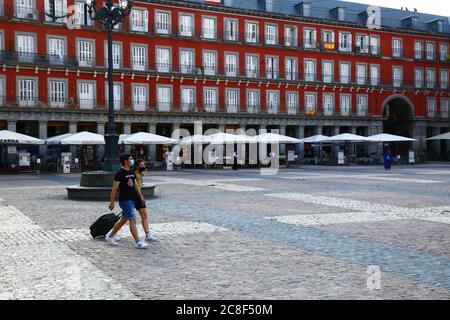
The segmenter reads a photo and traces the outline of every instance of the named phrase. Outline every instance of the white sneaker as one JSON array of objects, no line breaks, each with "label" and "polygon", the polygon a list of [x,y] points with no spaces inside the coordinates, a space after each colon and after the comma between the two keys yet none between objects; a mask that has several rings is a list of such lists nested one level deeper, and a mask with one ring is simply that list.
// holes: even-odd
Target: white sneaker
[{"label": "white sneaker", "polygon": [[108,235],[105,237],[105,241],[109,243],[110,245],[114,245],[114,246],[118,245],[118,244],[113,236],[113,238],[112,238]]},{"label": "white sneaker", "polygon": [[146,249],[148,247],[148,243],[147,245],[143,240],[141,240],[136,243],[135,244],[135,248],[138,249]]},{"label": "white sneaker", "polygon": [[151,242],[155,242],[160,241],[155,237],[153,236],[151,232],[149,232],[145,238],[146,241]]},{"label": "white sneaker", "polygon": [[117,234],[112,238],[116,241],[119,241],[120,240],[120,236]]}]

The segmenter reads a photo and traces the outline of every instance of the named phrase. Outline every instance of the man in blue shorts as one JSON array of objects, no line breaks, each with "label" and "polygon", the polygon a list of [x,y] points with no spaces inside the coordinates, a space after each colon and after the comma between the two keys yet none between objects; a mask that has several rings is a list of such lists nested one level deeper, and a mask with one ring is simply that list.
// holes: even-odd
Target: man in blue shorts
[{"label": "man in blue shorts", "polygon": [[122,166],[121,170],[118,171],[115,176],[111,194],[111,198],[109,206],[110,211],[114,209],[117,189],[119,189],[119,205],[122,210],[122,217],[114,226],[110,234],[105,237],[105,239],[109,244],[114,245],[118,244],[115,238],[117,233],[121,228],[124,225],[129,221],[130,231],[135,242],[135,248],[142,249],[148,247],[144,240],[139,239],[136,223],[136,213],[135,211],[136,201],[145,202],[141,192],[140,187],[136,179],[135,174],[132,169],[134,165],[134,160],[131,154],[125,154],[120,157],[120,161]]}]

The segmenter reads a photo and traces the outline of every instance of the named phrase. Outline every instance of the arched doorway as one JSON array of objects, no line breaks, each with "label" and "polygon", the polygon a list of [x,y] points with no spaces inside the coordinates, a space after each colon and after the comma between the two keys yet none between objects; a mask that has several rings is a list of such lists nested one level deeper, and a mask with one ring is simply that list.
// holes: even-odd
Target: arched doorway
[{"label": "arched doorway", "polygon": [[[411,101],[406,97],[402,95],[393,95],[386,99],[382,106],[384,122],[383,123],[383,132],[385,133],[407,137],[412,137],[413,129],[414,107]],[[389,144],[391,151],[394,155],[401,155],[404,160],[408,156],[408,152],[412,147],[412,142],[395,142]]]}]

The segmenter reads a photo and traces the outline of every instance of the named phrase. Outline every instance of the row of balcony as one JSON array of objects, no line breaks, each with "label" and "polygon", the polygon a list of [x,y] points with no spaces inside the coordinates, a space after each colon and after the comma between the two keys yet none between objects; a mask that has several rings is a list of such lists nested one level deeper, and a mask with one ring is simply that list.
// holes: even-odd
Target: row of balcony
[{"label": "row of balcony", "polygon": [[[437,88],[437,81],[433,80],[419,81],[412,81],[385,79],[375,77],[359,76],[336,76],[313,73],[302,73],[291,71],[281,73],[277,70],[261,70],[255,68],[240,70],[234,67],[223,67],[207,66],[199,68],[193,65],[185,65],[181,64],[177,65],[162,63],[150,64],[141,60],[123,61],[125,60],[114,59],[113,64],[115,70],[146,72],[161,74],[174,74],[182,76],[190,76],[194,77],[201,76],[239,78],[251,79],[257,81],[289,81],[309,83],[316,85],[342,85],[380,87],[410,89],[448,89],[448,82],[441,82]],[[95,59],[86,57],[64,56],[42,54],[0,51],[0,62],[9,62],[31,64],[34,66],[79,67],[88,67],[86,68],[98,67],[106,69],[107,65],[105,60]]]},{"label": "row of balcony", "polygon": [[[356,112],[352,112],[349,108],[341,108],[339,111],[334,108],[324,107],[320,111],[315,108],[306,107],[301,112],[298,107],[291,106],[287,106],[285,111],[280,111],[280,106],[272,106],[248,105],[244,107],[245,111],[242,111],[241,105],[237,104],[226,105],[210,104],[199,105],[192,103],[181,103],[176,105],[172,102],[160,102],[153,105],[148,108],[148,104],[144,101],[136,102],[126,107],[123,100],[113,100],[115,111],[129,111],[136,112],[153,111],[163,112],[212,113],[249,114],[293,115],[316,116],[341,116],[364,117],[370,117],[367,108],[357,108]],[[22,96],[12,97],[0,96],[0,105],[3,107],[21,107],[44,108],[60,108],[88,110],[97,109],[106,109],[108,102],[106,99],[106,105],[101,104],[95,99],[61,98],[36,97],[30,96]]]}]

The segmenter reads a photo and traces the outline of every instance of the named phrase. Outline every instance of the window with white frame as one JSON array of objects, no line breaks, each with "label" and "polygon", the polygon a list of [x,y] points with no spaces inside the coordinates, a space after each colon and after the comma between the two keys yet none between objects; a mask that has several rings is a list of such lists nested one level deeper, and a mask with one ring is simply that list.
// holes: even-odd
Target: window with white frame
[{"label": "window with white frame", "polygon": [[350,115],[352,98],[351,94],[341,94],[340,97],[340,111],[341,115],[346,116]]},{"label": "window with white frame", "polygon": [[423,43],[420,41],[415,41],[414,44],[414,58],[419,60],[423,58]]},{"label": "window with white frame", "polygon": [[274,45],[278,44],[278,27],[275,25],[266,25],[265,28],[265,44],[270,45]]},{"label": "window with white frame", "polygon": [[334,113],[334,94],[326,93],[324,93],[323,96],[323,111],[325,116],[332,116]]},{"label": "window with white frame", "polygon": [[188,49],[180,49],[180,69],[181,73],[186,74],[190,74],[194,73],[195,66],[194,59],[194,50]]},{"label": "window with white frame", "polygon": [[448,45],[449,44],[440,44],[440,61],[447,61],[449,52]]},{"label": "window with white frame", "polygon": [[195,111],[195,88],[193,87],[182,87],[180,92],[181,98],[181,111],[186,112],[191,112]]},{"label": "window with white frame", "polygon": [[434,97],[427,97],[427,116],[430,117],[435,117],[436,115],[436,98]]},{"label": "window with white frame", "polygon": [[216,75],[217,73],[217,54],[216,52],[208,51],[204,51],[203,54],[203,62],[204,74],[207,75]]},{"label": "window with white frame", "polygon": [[[323,30],[323,38],[324,46],[326,49],[330,49],[331,50],[336,48],[334,48],[335,40],[335,36],[334,31],[325,30],[324,32]],[[332,47],[328,47],[325,45],[332,45]]]},{"label": "window with white frame", "polygon": [[356,44],[357,52],[359,53],[368,54],[369,52],[369,36],[367,35],[358,34],[356,38]]},{"label": "window with white frame", "polygon": [[334,65],[333,61],[322,61],[322,78],[324,83],[331,83],[333,82],[334,74]]},{"label": "window with white frame", "polygon": [[85,2],[85,0],[78,0],[75,2],[76,8],[75,6],[76,18],[74,21],[75,26],[76,25],[85,26],[92,26],[93,22],[89,15],[87,6]]},{"label": "window with white frame", "polygon": [[246,73],[248,78],[257,78],[259,75],[259,57],[255,55],[247,55],[246,58]]},{"label": "window with white frame", "polygon": [[434,60],[435,54],[435,47],[434,43],[430,42],[427,42],[426,47],[426,59],[429,60]]},{"label": "window with white frame", "polygon": [[340,65],[340,82],[343,84],[349,84],[351,80],[350,69],[351,69],[350,64],[351,63],[345,62],[341,62]]},{"label": "window with white frame", "polygon": [[357,115],[360,116],[365,116],[368,112],[368,95],[357,95]]},{"label": "window with white frame", "polygon": [[259,111],[260,99],[260,92],[256,90],[247,90],[247,112],[250,113],[256,113]]},{"label": "window with white frame", "polygon": [[236,77],[238,74],[238,55],[234,53],[226,53],[225,56],[225,75],[229,77]]},{"label": "window with white frame", "polygon": [[18,80],[18,98],[19,106],[33,106],[36,104],[37,100],[37,89],[38,91],[37,85],[37,81],[36,79],[26,78],[21,78],[19,79]]},{"label": "window with white frame", "polygon": [[418,88],[422,88],[423,86],[423,69],[419,68],[416,68],[414,71],[415,87]]},{"label": "window with white frame", "polygon": [[346,52],[351,52],[352,50],[352,37],[351,33],[349,33],[339,32],[339,51]]},{"label": "window with white frame", "polygon": [[285,72],[286,80],[297,80],[298,78],[298,74],[297,59],[295,58],[286,58],[285,63]]},{"label": "window with white frame", "polygon": [[287,92],[286,95],[286,105],[287,113],[290,114],[296,114],[298,109],[298,93],[296,92]]},{"label": "window with white frame", "polygon": [[373,55],[379,55],[380,53],[380,41],[378,36],[370,36],[370,53]]},{"label": "window with white frame", "polygon": [[426,69],[426,87],[429,88],[434,88],[435,86],[436,79],[435,76],[435,70],[433,69]]},{"label": "window with white frame", "polygon": [[401,67],[393,67],[393,86],[397,88],[401,87],[402,85],[402,74],[403,72]]},{"label": "window with white frame", "polygon": [[131,31],[140,32],[147,32],[148,30],[148,11],[144,9],[134,8],[131,10],[130,21],[131,27]]},{"label": "window with white frame", "polygon": [[[112,54],[113,68],[115,69],[119,69],[121,68],[122,58],[122,47],[121,43],[113,43],[112,46]],[[106,41],[105,46],[105,66],[109,65],[108,64],[108,44]]]},{"label": "window with white frame", "polygon": [[441,98],[440,101],[440,106],[441,116],[444,118],[448,118],[449,116],[449,104],[450,100],[448,99]]},{"label": "window with white frame", "polygon": [[304,48],[308,49],[312,49],[316,48],[316,44],[317,34],[316,29],[305,28],[304,31],[304,42],[303,44]]},{"label": "window with white frame", "polygon": [[[120,110],[123,103],[123,87],[121,83],[113,83],[113,100],[114,110]],[[109,102],[109,90],[107,82],[105,84],[105,100],[108,105]]]},{"label": "window with white frame", "polygon": [[93,82],[89,81],[79,81],[78,83],[79,105],[81,109],[93,109],[95,105],[96,94],[95,91],[95,85]]},{"label": "window with white frame", "polygon": [[267,103],[266,105],[267,113],[272,114],[277,114],[279,109],[280,101],[279,91],[267,91]]},{"label": "window with white frame", "polygon": [[166,34],[166,35],[171,33],[171,15],[169,12],[165,12],[157,11],[156,13],[155,22],[156,24],[155,29],[156,33],[161,34]]},{"label": "window with white frame", "polygon": [[48,97],[49,105],[52,107],[64,107],[67,96],[67,88],[66,90],[67,85],[66,81],[62,80],[61,80],[52,79],[48,80]]},{"label": "window with white frame", "polygon": [[292,26],[286,26],[285,29],[285,46],[289,47],[293,47],[297,46],[298,42],[297,39],[297,28]]},{"label": "window with white frame", "polygon": [[278,57],[271,56],[267,56],[266,59],[266,78],[269,79],[278,79]]},{"label": "window with white frame", "polygon": [[136,70],[143,71],[147,69],[147,47],[143,45],[132,45],[132,66],[133,70]]},{"label": "window with white frame", "polygon": [[202,37],[205,39],[216,39],[216,20],[213,18],[207,17],[203,17],[202,20]]},{"label": "window with white frame", "polygon": [[357,84],[360,85],[365,85],[367,81],[367,66],[364,64],[357,64],[357,71],[356,69],[357,75]]},{"label": "window with white frame", "polygon": [[157,107],[158,111],[162,111],[165,112],[170,111],[172,108],[172,88],[168,86],[157,86],[157,92],[156,96],[157,100]]},{"label": "window with white frame", "polygon": [[65,39],[63,38],[53,37],[49,37],[48,40],[48,46],[47,51],[49,56],[49,60],[51,64],[57,64],[59,65],[64,64],[65,52]]},{"label": "window with white frame", "polygon": [[215,112],[217,111],[218,99],[217,88],[204,88],[204,93],[203,91],[204,97],[204,108],[206,112]]},{"label": "window with white frame", "polygon": [[369,83],[373,86],[378,86],[380,83],[380,66],[378,65],[371,65],[370,68],[370,79],[371,83]]},{"label": "window with white frame", "polygon": [[[49,0],[45,0],[44,3],[45,14],[45,20],[49,22],[53,22],[53,18],[51,18],[51,15],[55,15],[58,17],[62,17],[67,15],[67,0],[54,0],[54,11],[53,13],[50,9],[50,2]],[[57,23],[65,23],[67,22],[67,18],[63,17],[65,18],[60,18],[55,21]]]},{"label": "window with white frame", "polygon": [[440,88],[443,89],[448,89],[449,79],[449,71],[447,70],[440,70]]},{"label": "window with white frame", "polygon": [[18,34],[16,40],[17,38],[17,43],[16,48],[18,55],[19,61],[24,62],[32,62],[34,61],[36,52],[35,39],[34,35],[32,35]]},{"label": "window with white frame", "polygon": [[15,11],[16,12],[15,16],[19,18],[31,19],[35,19],[38,17],[34,2],[33,0],[16,0],[16,4]]},{"label": "window with white frame", "polygon": [[304,75],[305,81],[310,81],[312,82],[316,81],[316,61],[314,60],[305,60],[304,63]]},{"label": "window with white frame", "polygon": [[230,41],[238,41],[238,20],[234,19],[227,19],[229,18],[225,19],[225,31],[224,29],[225,35],[225,40]]},{"label": "window with white frame", "polygon": [[137,84],[133,84],[132,87],[133,108],[136,111],[144,111],[147,109],[148,99],[148,90],[146,85]]},{"label": "window with white frame", "polygon": [[194,34],[194,27],[193,16],[191,15],[184,14],[180,14],[179,19],[179,35],[181,36],[188,37],[192,37]]},{"label": "window with white frame", "polygon": [[157,48],[156,49],[156,68],[158,72],[161,72],[166,73],[171,72],[171,66],[172,68],[171,59],[171,49],[169,48],[165,48],[159,47]]},{"label": "window with white frame", "polygon": [[239,90],[237,89],[226,89],[225,94],[225,99],[226,109],[228,113],[237,113],[239,109]]},{"label": "window with white frame", "polygon": [[394,39],[396,38],[392,39],[392,56],[395,57],[402,57],[402,40],[400,39]]},{"label": "window with white frame", "polygon": [[78,62],[79,66],[83,66],[84,67],[89,66],[93,66],[94,64],[94,45],[93,41],[85,40],[78,40],[77,43],[77,51]]},{"label": "window with white frame", "polygon": [[246,36],[245,36],[247,44],[248,43],[258,43],[258,23],[246,22],[245,29],[246,27]]},{"label": "window with white frame", "polygon": [[316,94],[314,93],[305,93],[305,111],[307,115],[314,115],[316,112]]}]

